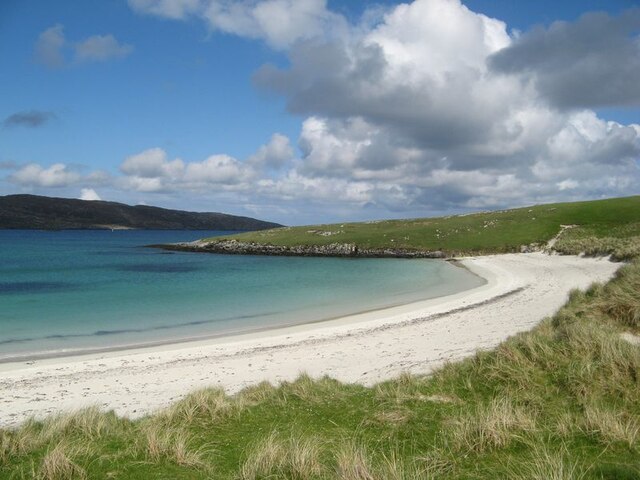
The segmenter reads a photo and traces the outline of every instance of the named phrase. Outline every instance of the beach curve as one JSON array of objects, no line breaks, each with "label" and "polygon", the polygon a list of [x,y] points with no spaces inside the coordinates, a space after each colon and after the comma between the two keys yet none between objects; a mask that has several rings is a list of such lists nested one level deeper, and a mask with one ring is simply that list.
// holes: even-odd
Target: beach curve
[{"label": "beach curve", "polygon": [[231,393],[264,380],[275,382],[295,379],[302,371],[314,376],[328,375],[339,380],[369,385],[395,376],[402,372],[427,373],[446,362],[461,359],[479,350],[492,348],[513,334],[530,329],[542,319],[552,314],[565,302],[571,289],[584,288],[596,281],[607,281],[620,266],[603,258],[586,258],[530,253],[461,258],[462,265],[486,279],[487,283],[472,290],[402,306],[368,312],[328,321],[236,336],[109,353],[0,364],[0,426],[14,426],[32,416],[39,417],[93,405],[130,417],[139,417],[171,404],[197,388],[219,386]]}]

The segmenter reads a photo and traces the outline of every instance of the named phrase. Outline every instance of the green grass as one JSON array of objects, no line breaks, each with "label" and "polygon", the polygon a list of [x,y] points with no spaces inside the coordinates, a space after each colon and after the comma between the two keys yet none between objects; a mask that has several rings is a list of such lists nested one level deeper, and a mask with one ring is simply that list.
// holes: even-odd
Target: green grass
[{"label": "green grass", "polygon": [[628,342],[621,334],[640,335],[640,259],[620,269],[617,277],[606,285],[595,285],[585,292],[573,292],[567,304],[552,318],[545,319],[536,329],[511,338],[493,351],[481,352],[466,361],[450,364],[428,377],[406,374],[371,388],[304,376],[276,387],[264,382],[230,397],[217,388],[199,391],[156,415],[133,421],[91,408],[68,416],[51,417],[43,422],[29,421],[18,429],[0,430],[0,479],[59,479],[82,478],[151,479],[315,479],[373,480],[388,479],[640,479],[640,346]]},{"label": "green grass", "polygon": [[[640,196],[584,202],[541,205],[510,210],[435,218],[324,225],[282,228],[207,239],[213,242],[232,238],[238,241],[287,246],[308,245],[325,245],[333,243],[346,243],[355,244],[360,248],[399,248],[412,250],[443,251],[449,255],[518,252],[522,245],[538,244],[542,246],[560,232],[562,225],[578,225],[569,231],[572,239],[614,237],[623,239],[640,236]],[[573,252],[578,245],[564,243],[564,251]]]}]

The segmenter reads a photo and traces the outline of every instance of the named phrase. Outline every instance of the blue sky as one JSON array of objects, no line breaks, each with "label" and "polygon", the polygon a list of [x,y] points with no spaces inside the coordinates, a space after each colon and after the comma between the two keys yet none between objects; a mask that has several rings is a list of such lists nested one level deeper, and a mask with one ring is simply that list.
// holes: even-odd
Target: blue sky
[{"label": "blue sky", "polygon": [[[293,0],[85,0],[81,2],[6,0],[0,6],[0,194],[27,193],[102,199],[202,211],[217,211],[254,216],[289,224],[430,215],[562,200],[584,199],[637,193],[640,123],[640,54],[637,50],[640,22],[632,1],[515,2],[506,0],[419,0],[411,4]],[[561,75],[530,52],[549,47],[547,58],[571,58]],[[608,12],[587,22],[578,18],[590,10]],[[518,51],[532,54],[528,64],[514,60]],[[602,32],[606,42],[592,42],[593,32]],[[584,68],[585,58],[602,68]],[[591,87],[610,94],[594,95]]]}]

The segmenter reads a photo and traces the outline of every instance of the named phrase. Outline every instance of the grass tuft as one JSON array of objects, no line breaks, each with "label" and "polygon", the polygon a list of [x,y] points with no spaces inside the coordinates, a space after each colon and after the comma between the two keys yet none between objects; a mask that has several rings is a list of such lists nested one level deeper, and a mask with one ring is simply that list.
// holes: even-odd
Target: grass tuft
[{"label": "grass tuft", "polygon": [[187,467],[202,468],[207,468],[208,464],[205,458],[206,451],[204,447],[192,448],[191,445],[195,443],[190,434],[181,428],[162,427],[152,423],[149,423],[143,428],[144,436],[144,450],[148,461],[153,463],[164,461],[178,465]]},{"label": "grass tuft", "polygon": [[47,418],[42,424],[40,435],[42,442],[48,442],[54,439],[69,435],[77,435],[93,439],[113,435],[118,429],[122,427],[123,420],[118,418],[113,412],[103,412],[96,406],[83,409],[73,413],[63,414]]},{"label": "grass tuft", "polygon": [[178,425],[191,424],[204,421],[209,422],[214,422],[224,417],[233,413],[237,413],[242,406],[241,402],[235,402],[225,394],[223,390],[219,388],[210,388],[195,391],[169,408],[159,414],[160,418],[166,423],[170,425]]},{"label": "grass tuft", "polygon": [[450,438],[455,449],[463,451],[483,452],[494,449],[508,446],[513,440],[520,439],[524,435],[535,431],[536,426],[535,414],[522,407],[514,405],[510,399],[504,398],[498,398],[485,405],[481,405],[470,411],[465,412],[457,418],[451,422]]},{"label": "grass tuft", "polygon": [[343,443],[337,450],[335,454],[336,462],[336,478],[342,480],[375,480],[373,467],[368,454],[363,447],[352,441]]},{"label": "grass tuft", "polygon": [[512,467],[509,473],[508,478],[512,480],[582,480],[588,477],[589,472],[589,468],[581,467],[579,463],[574,460],[569,459],[565,447],[551,451],[550,449],[534,446],[531,450],[531,458],[516,468]]},{"label": "grass tuft", "polygon": [[597,436],[605,445],[610,445],[615,442],[620,442],[631,448],[637,448],[640,438],[640,418],[634,417],[593,405],[588,405],[585,409],[582,427],[583,431],[588,434]]},{"label": "grass tuft", "polygon": [[630,327],[636,331],[640,330],[640,295],[637,294],[640,290],[640,269],[636,267],[640,260],[637,260],[635,265],[628,265],[618,270],[616,278],[605,287],[603,294],[596,306],[601,312],[625,326]]},{"label": "grass tuft", "polygon": [[416,461],[407,462],[405,457],[393,451],[380,453],[375,461],[372,455],[364,446],[357,444],[354,440],[343,442],[338,446],[335,455],[336,466],[335,473],[331,478],[341,480],[429,480],[434,478],[428,468],[419,469]]},{"label": "grass tuft", "polygon": [[253,445],[248,451],[240,469],[238,477],[243,480],[255,480],[263,478],[277,478],[308,479],[320,477],[327,470],[320,459],[323,446],[321,440],[315,437],[292,434],[286,438],[274,431]]},{"label": "grass tuft", "polygon": [[43,458],[36,478],[44,480],[68,480],[83,479],[87,478],[85,470],[72,461],[63,443],[58,443],[53,449],[48,451]]}]

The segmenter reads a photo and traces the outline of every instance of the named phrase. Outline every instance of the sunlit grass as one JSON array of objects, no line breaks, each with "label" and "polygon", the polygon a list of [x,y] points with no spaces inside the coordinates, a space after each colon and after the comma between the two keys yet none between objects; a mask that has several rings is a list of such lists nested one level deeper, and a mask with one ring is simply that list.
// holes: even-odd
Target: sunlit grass
[{"label": "sunlit grass", "polygon": [[554,248],[562,253],[597,255],[613,255],[620,259],[629,259],[640,254],[640,196],[584,202],[550,204],[507,210],[441,217],[281,228],[208,239],[213,243],[230,239],[247,242],[285,246],[343,244],[354,244],[360,249],[381,249],[385,248],[414,250],[441,251],[450,256],[489,253],[519,252],[523,249],[544,249],[550,240],[563,231]]}]

